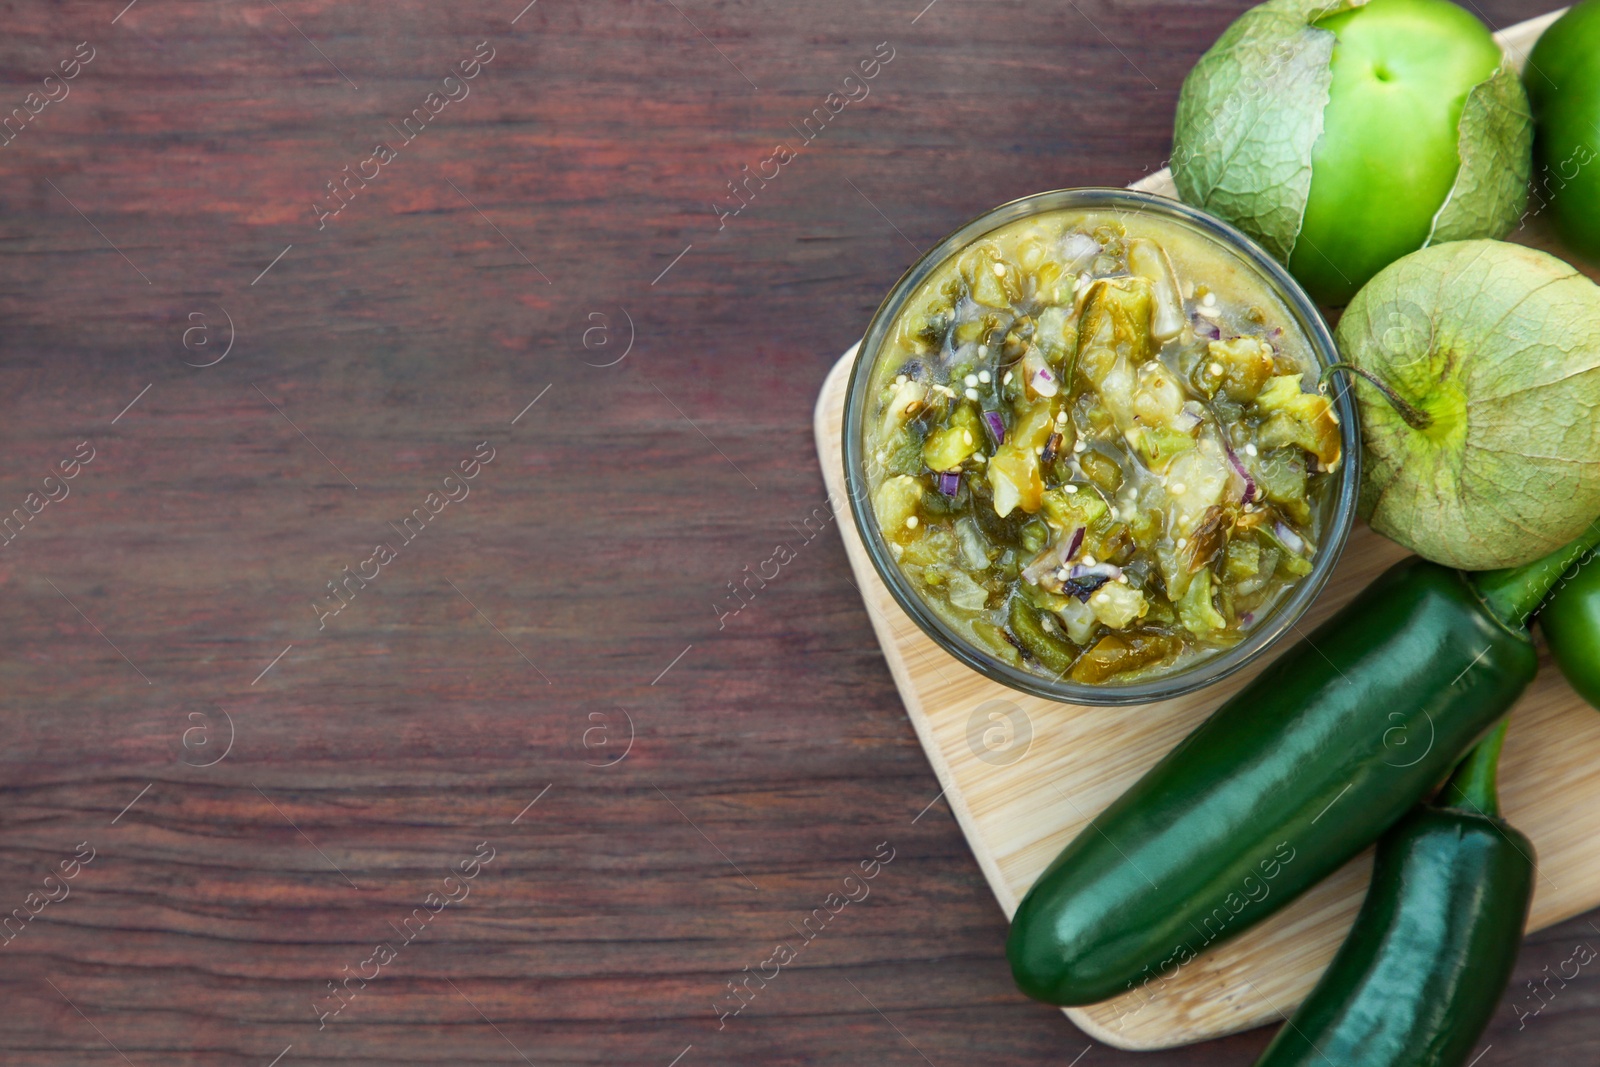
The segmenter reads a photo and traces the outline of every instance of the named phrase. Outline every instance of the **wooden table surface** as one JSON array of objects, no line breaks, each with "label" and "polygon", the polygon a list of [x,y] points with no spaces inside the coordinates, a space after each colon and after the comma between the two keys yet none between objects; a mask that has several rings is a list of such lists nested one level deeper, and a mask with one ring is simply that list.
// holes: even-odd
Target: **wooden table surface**
[{"label": "wooden table surface", "polygon": [[[1140,1056],[1098,1046],[1012,987],[1002,953],[1004,926],[902,711],[824,504],[809,418],[821,378],[916,251],[992,204],[1051,186],[1128,183],[1164,160],[1181,76],[1244,4],[1072,0],[1056,5],[949,0],[869,3],[525,2],[338,4],[309,0],[39,0],[3,6],[0,280],[0,496],[3,760],[0,818],[0,1060],[7,1064],[920,1064],[1247,1064],[1270,1032]],[[1600,985],[1586,972],[1534,1002],[1523,983],[1556,970],[1597,927],[1580,918],[1530,941],[1479,1065],[1593,1062],[1600,1049]],[[729,982],[766,969],[779,942],[794,953],[735,1016]],[[1483,0],[1496,27],[1540,13],[1528,0]],[[877,857],[875,879],[844,882]]]}]

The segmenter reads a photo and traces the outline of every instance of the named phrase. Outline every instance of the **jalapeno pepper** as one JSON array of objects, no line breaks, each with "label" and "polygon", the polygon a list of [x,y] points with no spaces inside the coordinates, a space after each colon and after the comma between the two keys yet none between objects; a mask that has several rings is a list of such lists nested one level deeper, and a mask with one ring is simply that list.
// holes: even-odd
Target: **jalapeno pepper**
[{"label": "jalapeno pepper", "polygon": [[1593,706],[1600,710],[1600,562],[1591,556],[1566,578],[1540,613],[1539,622],[1554,658],[1563,675],[1578,693]]},{"label": "jalapeno pepper", "polygon": [[1376,840],[1439,782],[1466,749],[1506,711],[1536,673],[1537,659],[1526,625],[1561,574],[1600,538],[1598,527],[1577,542],[1523,568],[1469,575],[1414,558],[1394,566],[1307,638],[1292,647],[1150,770],[1070,843],[1029,891],[1014,916],[1007,948],[1015,979],[1024,993],[1049,1003],[1074,1006],[1105,1000],[1159,976],[1168,979],[1184,963],[1278,910]]},{"label": "jalapeno pepper", "polygon": [[1327,1063],[1385,1067],[1460,1067],[1471,1053],[1507,985],[1521,941],[1533,887],[1534,850],[1530,840],[1500,819],[1496,793],[1496,767],[1505,729],[1504,721],[1461,764],[1438,803],[1418,806],[1380,840],[1368,892],[1350,934],[1311,993],[1269,1046],[1255,1067],[1325,1067]]}]

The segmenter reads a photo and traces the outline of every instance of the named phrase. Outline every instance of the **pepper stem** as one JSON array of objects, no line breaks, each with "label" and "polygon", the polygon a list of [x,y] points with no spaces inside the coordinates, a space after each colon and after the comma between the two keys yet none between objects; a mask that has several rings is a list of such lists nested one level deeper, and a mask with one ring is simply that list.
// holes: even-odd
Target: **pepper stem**
[{"label": "pepper stem", "polygon": [[1503,624],[1514,630],[1525,628],[1568,571],[1583,560],[1600,544],[1600,519],[1590,523],[1580,536],[1549,555],[1517,567],[1476,573],[1469,577],[1486,608]]},{"label": "pepper stem", "polygon": [[1496,817],[1500,814],[1497,790],[1499,759],[1509,720],[1506,715],[1493,729],[1459,764],[1441,794],[1438,802],[1440,806],[1471,811],[1487,816]]},{"label": "pepper stem", "polygon": [[1357,375],[1379,390],[1389,404],[1412,429],[1422,431],[1429,428],[1433,421],[1431,416],[1400,396],[1392,387],[1370,372],[1347,362],[1337,362],[1328,365],[1319,376],[1319,387],[1325,388],[1334,371],[1343,370]]}]

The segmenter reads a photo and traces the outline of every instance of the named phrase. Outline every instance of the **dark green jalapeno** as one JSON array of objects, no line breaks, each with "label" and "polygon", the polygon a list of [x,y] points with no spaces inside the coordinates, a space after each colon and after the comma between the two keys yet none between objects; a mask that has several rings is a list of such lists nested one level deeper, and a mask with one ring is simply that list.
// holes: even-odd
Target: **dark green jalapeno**
[{"label": "dark green jalapeno", "polygon": [[[1270,915],[1374,842],[1443,779],[1464,751],[1510,708],[1535,674],[1538,661],[1526,626],[1562,573],[1600,538],[1598,528],[1575,543],[1525,567],[1471,575],[1413,558],[1392,568],[1227,702],[1073,840],[1032,887],[1015,914],[1007,947],[1014,977],[1026,994],[1053,1004],[1080,1005],[1109,999],[1173,969]],[[1250,893],[1270,864],[1269,893]]]},{"label": "dark green jalapeno", "polygon": [[1540,613],[1539,623],[1558,667],[1573,688],[1593,706],[1600,710],[1600,562],[1592,554],[1567,576]]},{"label": "dark green jalapeno", "polygon": [[1367,896],[1348,937],[1313,990],[1269,1046],[1255,1067],[1311,1067],[1330,1063],[1382,1067],[1459,1067],[1467,1061],[1508,983],[1521,941],[1533,888],[1534,850],[1530,840],[1499,818],[1495,772],[1505,728],[1505,720],[1465,759],[1437,802],[1416,807],[1380,840]]}]

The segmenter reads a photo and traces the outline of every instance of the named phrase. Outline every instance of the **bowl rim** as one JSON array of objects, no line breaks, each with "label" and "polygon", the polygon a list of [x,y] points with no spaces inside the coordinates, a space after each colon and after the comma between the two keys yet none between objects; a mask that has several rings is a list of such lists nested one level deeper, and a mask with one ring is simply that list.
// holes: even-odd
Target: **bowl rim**
[{"label": "bowl rim", "polygon": [[954,632],[919,596],[888,552],[869,499],[860,444],[870,378],[879,351],[894,319],[920,284],[949,257],[994,230],[1027,217],[1058,210],[1119,210],[1160,214],[1221,245],[1255,270],[1283,301],[1306,336],[1321,374],[1338,362],[1338,350],[1326,319],[1289,272],[1254,240],[1227,223],[1181,201],[1133,189],[1091,186],[1042,191],[1001,204],[956,228],[906,269],[877,308],[859,345],[849,377],[842,426],[845,482],[856,529],[878,576],[902,610],[945,652],[992,681],[1044,699],[1082,705],[1115,706],[1151,703],[1190,693],[1218,682],[1256,660],[1293,628],[1325,587],[1343,551],[1355,519],[1360,469],[1359,415],[1345,370],[1333,370],[1334,400],[1340,423],[1342,455],[1341,471],[1311,573],[1302,578],[1276,610],[1237,645],[1183,669],[1125,685],[1098,686],[1047,677],[1006,663]]}]

